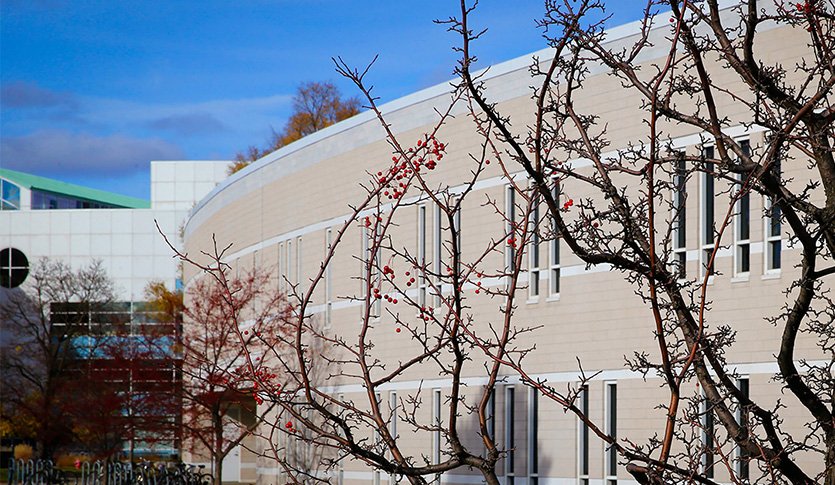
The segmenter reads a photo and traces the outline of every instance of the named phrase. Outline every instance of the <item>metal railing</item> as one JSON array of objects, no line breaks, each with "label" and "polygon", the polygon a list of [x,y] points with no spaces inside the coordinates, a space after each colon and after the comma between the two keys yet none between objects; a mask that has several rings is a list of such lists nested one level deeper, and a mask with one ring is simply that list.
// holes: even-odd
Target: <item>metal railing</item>
[{"label": "metal railing", "polygon": [[130,463],[104,461],[86,462],[80,463],[74,470],[58,469],[51,460],[19,460],[11,459],[8,471],[8,485],[47,485],[51,484],[62,485],[210,485],[214,482],[211,474],[205,472],[203,466],[188,465],[183,463],[159,463],[155,464],[150,462]]}]

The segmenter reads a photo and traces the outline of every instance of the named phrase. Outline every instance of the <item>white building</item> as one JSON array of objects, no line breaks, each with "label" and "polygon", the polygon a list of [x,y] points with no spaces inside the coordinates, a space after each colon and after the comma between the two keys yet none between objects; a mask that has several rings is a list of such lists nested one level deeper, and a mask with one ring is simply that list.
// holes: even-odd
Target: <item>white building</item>
[{"label": "white building", "polygon": [[[0,169],[2,208],[0,212],[0,251],[13,247],[24,254],[29,265],[39,258],[60,259],[76,268],[98,258],[116,283],[119,299],[125,301],[142,301],[144,290],[149,281],[162,281],[171,289],[179,284],[178,261],[172,257],[172,251],[158,231],[156,223],[174,245],[180,242],[180,227],[192,206],[225,178],[228,161],[153,161],[151,165],[151,201],[143,200],[79,186],[6,169]],[[0,267],[7,276],[17,264],[10,261],[12,251],[2,251],[7,260],[0,262]]]}]

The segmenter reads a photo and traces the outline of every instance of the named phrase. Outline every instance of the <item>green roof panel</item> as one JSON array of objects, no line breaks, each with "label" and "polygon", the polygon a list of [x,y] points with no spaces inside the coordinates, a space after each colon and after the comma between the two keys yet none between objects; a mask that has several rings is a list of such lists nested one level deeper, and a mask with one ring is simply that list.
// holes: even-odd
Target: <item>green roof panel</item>
[{"label": "green roof panel", "polygon": [[146,200],[68,183],[12,170],[0,168],[0,177],[4,178],[26,188],[48,192],[125,208],[150,208],[150,202]]}]

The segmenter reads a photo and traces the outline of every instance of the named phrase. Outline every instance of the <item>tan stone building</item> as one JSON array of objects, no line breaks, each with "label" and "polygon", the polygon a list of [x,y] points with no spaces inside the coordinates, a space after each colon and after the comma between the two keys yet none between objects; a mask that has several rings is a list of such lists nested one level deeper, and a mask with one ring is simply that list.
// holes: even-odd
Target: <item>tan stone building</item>
[{"label": "tan stone building", "polygon": [[[209,248],[213,234],[221,245],[234,244],[225,261],[236,268],[262,267],[274,273],[276,287],[286,291],[288,282],[304,287],[319,270],[329,243],[367,193],[360,184],[391,162],[392,150],[376,117],[367,111],[274,152],[226,180],[195,207],[184,230],[187,248],[192,256]],[[600,426],[639,443],[663,430],[664,411],[657,407],[668,399],[659,377],[629,371],[623,360],[637,352],[656,352],[651,313],[619,271],[587,266],[557,240],[543,241],[537,258],[526,257],[515,315],[517,324],[543,327],[519,337],[519,345],[537,346],[526,359],[526,371],[560,389],[580,381],[578,358],[587,375],[595,375],[579,403]],[[781,386],[773,381],[781,329],[764,321],[786,301],[783,292],[795,278],[799,252],[789,244],[784,228],[764,210],[769,202],[753,192],[747,200],[747,216],[737,212],[716,256],[717,273],[709,282],[711,324],[729,323],[738,334],[726,357],[749,394],[767,408],[782,403],[786,429],[802,432],[803,412],[792,395],[781,396]],[[508,371],[492,402],[494,435],[514,454],[499,469],[507,483],[583,484],[634,483],[622,465],[612,463],[604,442],[587,434],[575,417],[520,383],[518,375]],[[313,297],[312,313],[319,316],[336,334],[354,336],[359,327],[362,291],[358,258],[364,252],[362,218],[350,226]],[[479,175],[458,216],[463,260],[471,261],[483,254],[490,243],[505,238],[506,220],[485,200],[510,210],[509,180],[496,162]],[[647,137],[640,98],[598,65],[585,83],[578,109],[600,116],[599,125],[607,125],[612,152]],[[686,218],[674,229],[682,234],[672,251],[694,282],[703,275],[704,260],[714,242],[703,237],[708,219],[722,217],[729,204],[729,184],[694,176],[686,180]],[[451,195],[463,190],[475,165],[468,155],[481,151],[481,141],[460,101],[437,137],[447,145],[446,157],[428,177],[429,186],[446,188]],[[442,242],[439,215],[430,202],[407,193],[391,230],[392,246],[403,248],[441,269]],[[487,96],[518,125],[530,121],[533,106],[530,95],[532,56],[547,60],[549,49],[490,67],[485,77]],[[441,84],[386,104],[381,109],[396,136],[411,143],[431,131],[453,96],[450,84]],[[384,407],[422,389],[423,413],[436,413],[452,382],[435,373],[414,369],[377,389]],[[759,52],[763,59],[793,64],[806,53],[805,31],[782,28],[759,32]],[[375,356],[394,366],[413,344],[407,332],[394,332],[384,313],[374,330]],[[244,449],[235,479],[247,482],[284,483],[277,465]],[[413,432],[401,417],[399,434],[409,452],[435,462],[444,451],[442,440],[430,433]],[[695,156],[710,148],[700,133],[684,125],[664,124],[670,147]],[[769,134],[748,119],[748,113],[728,110],[732,121],[726,132],[757,151]],[[468,284],[467,303],[479,329],[501,317],[500,303]],[[378,483],[393,478],[345,459],[334,479],[341,484]],[[609,30],[607,40],[611,47],[628,46],[640,34],[637,22]],[[485,380],[482,355],[466,366],[467,391],[476,393]],[[362,398],[362,386],[345,375],[340,383],[328,382],[333,393]],[[809,167],[799,159],[782,167],[786,180],[804,184]],[[481,263],[487,273],[506,266],[506,250],[502,244]],[[461,469],[442,477],[442,483],[481,483],[479,474]],[[806,337],[798,345],[798,359],[824,359],[814,340]],[[732,89],[746,90],[730,71],[717,68],[712,74]],[[636,61],[649,66],[667,53],[663,49],[647,51]],[[664,24],[652,31],[651,39],[662,45],[668,28]],[[567,184],[562,189],[577,201],[587,195]],[[504,286],[502,278],[483,278],[484,288]],[[519,167],[508,166],[516,182],[526,185]],[[474,425],[466,440],[478,447],[479,433]],[[804,467],[820,468],[818,458],[810,453]],[[414,299],[424,298],[420,285],[407,291]],[[717,466],[715,480],[727,482],[727,473]],[[268,448],[254,439],[248,445],[257,451]],[[589,165],[585,160],[572,161],[579,171]],[[199,276],[192,270],[187,270],[187,279]],[[731,455],[730,466],[742,466]]]}]

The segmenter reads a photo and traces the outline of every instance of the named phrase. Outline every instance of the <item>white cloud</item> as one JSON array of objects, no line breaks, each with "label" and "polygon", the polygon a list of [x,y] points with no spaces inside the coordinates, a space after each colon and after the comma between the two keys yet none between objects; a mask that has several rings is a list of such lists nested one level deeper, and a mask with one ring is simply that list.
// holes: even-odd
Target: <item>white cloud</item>
[{"label": "white cloud", "polygon": [[100,136],[87,133],[73,133],[66,131],[48,130],[15,137],[3,137],[0,146],[0,164],[5,168],[33,173],[46,172],[53,174],[61,173],[106,174],[122,174],[146,168],[150,160],[180,159],[184,154],[179,147],[171,143],[157,138],[145,139],[116,134],[112,135]]}]

